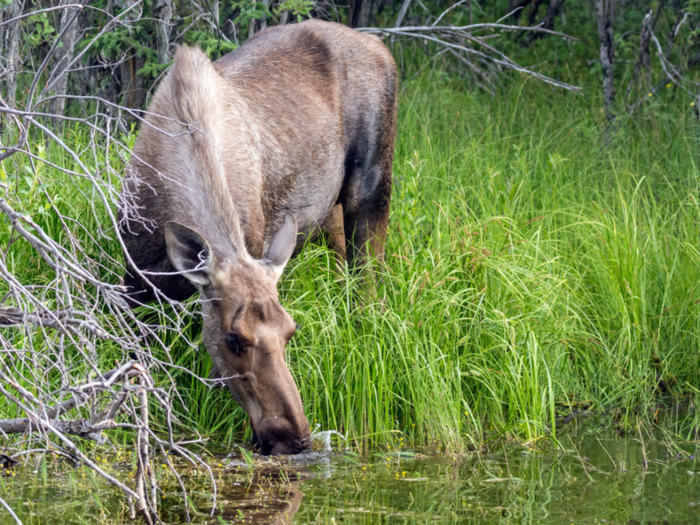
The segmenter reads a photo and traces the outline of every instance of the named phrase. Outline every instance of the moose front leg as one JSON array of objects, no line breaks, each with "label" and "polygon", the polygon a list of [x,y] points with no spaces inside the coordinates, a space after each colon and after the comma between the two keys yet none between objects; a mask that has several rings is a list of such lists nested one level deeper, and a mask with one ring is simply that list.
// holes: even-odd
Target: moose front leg
[{"label": "moose front leg", "polygon": [[336,255],[336,266],[342,274],[342,269],[347,259],[346,254],[346,240],[343,217],[343,209],[342,204],[336,204],[331,210],[326,218],[321,224],[321,228],[327,238],[329,246]]}]

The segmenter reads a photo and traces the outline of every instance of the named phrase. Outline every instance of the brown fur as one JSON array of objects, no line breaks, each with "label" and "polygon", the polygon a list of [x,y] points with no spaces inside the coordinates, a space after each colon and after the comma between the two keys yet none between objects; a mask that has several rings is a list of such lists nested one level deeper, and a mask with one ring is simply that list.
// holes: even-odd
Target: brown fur
[{"label": "brown fur", "polygon": [[[134,305],[152,300],[157,291],[177,301],[187,298],[199,288],[206,299],[204,333],[207,349],[223,376],[241,375],[226,384],[248,413],[264,452],[297,451],[308,445],[308,428],[296,387],[284,362],[284,348],[295,324],[279,303],[275,285],[286,260],[285,233],[275,237],[290,213],[298,226],[297,248],[325,226],[339,252],[354,267],[366,256],[368,245],[381,258],[388,224],[392,161],[395,135],[397,75],[392,56],[379,40],[338,24],[311,21],[268,29],[213,64],[197,49],[179,47],[172,69],[158,88],[135,145],[129,170],[123,184],[122,232],[127,254],[126,285],[130,287],[129,299]],[[246,350],[238,357],[227,350],[223,338],[232,331],[245,340]],[[185,276],[144,274],[140,271],[174,273],[177,266],[188,270]],[[273,252],[279,264],[259,263]],[[166,236],[166,223],[174,224]]]}]

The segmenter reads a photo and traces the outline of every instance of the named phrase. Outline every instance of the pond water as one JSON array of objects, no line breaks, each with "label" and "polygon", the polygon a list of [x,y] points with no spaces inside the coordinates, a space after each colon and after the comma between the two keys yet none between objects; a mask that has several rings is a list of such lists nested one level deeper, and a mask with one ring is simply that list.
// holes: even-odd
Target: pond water
[{"label": "pond water", "polygon": [[[700,468],[694,443],[676,444],[607,436],[586,432],[561,438],[562,450],[557,450],[550,444],[544,451],[535,446],[492,444],[491,449],[465,456],[424,455],[411,451],[381,452],[360,456],[348,452],[314,453],[285,459],[245,458],[240,453],[213,455],[210,462],[219,484],[215,516],[209,515],[213,496],[206,473],[196,469],[185,470],[183,477],[190,490],[191,503],[201,512],[191,512],[193,524],[253,523],[504,523],[580,524],[585,523],[629,524],[700,524]],[[0,497],[10,504],[24,524],[130,523],[126,508],[118,492],[85,469],[47,461],[36,467],[36,463],[19,466],[0,477]],[[162,518],[165,523],[185,523],[185,508],[176,482],[163,478]],[[0,524],[16,522],[0,508]],[[121,468],[116,457],[102,461]]]}]

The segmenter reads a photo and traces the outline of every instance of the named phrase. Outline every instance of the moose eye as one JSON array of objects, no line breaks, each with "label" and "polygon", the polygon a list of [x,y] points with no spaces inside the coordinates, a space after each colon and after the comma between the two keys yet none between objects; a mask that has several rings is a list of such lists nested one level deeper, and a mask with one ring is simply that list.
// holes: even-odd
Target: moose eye
[{"label": "moose eye", "polygon": [[242,350],[242,346],[236,334],[228,333],[225,338],[227,348],[237,356],[241,354]]}]

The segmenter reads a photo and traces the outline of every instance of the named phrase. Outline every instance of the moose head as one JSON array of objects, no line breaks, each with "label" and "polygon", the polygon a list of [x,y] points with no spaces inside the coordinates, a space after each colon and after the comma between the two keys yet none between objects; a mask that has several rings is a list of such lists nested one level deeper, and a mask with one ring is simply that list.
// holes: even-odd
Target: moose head
[{"label": "moose head", "polygon": [[285,347],[296,331],[296,323],[279,302],[277,283],[296,246],[297,225],[293,215],[287,213],[283,225],[271,241],[262,259],[254,260],[241,245],[234,253],[215,253],[204,235],[172,220],[165,225],[165,238],[168,257],[175,268],[199,289],[203,300],[203,340],[216,368],[233,396],[249,415],[254,434],[253,442],[259,446],[263,454],[293,454],[307,449],[310,444],[309,425],[304,413],[299,391],[285,361]]}]

